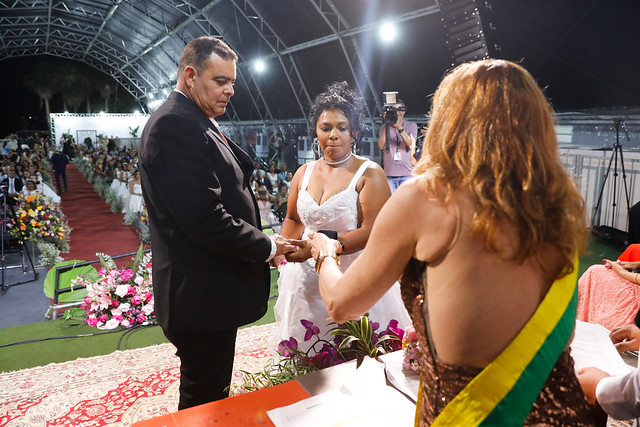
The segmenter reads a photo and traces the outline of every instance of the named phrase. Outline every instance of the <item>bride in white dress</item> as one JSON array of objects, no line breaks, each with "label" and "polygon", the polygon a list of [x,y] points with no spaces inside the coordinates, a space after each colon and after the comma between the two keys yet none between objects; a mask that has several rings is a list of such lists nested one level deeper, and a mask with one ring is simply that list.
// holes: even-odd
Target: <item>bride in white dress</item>
[{"label": "bride in white dress", "polygon": [[[335,230],[343,247],[340,259],[341,267],[344,272],[364,248],[374,221],[379,211],[391,194],[385,175],[380,166],[362,157],[356,156],[351,151],[363,123],[363,104],[361,98],[344,83],[334,83],[316,99],[312,107],[311,119],[315,126],[319,145],[324,155],[320,160],[300,166],[292,181],[287,214],[282,226],[281,235],[286,238],[301,239],[303,243],[298,251],[287,256],[288,262],[281,267],[278,288],[279,295],[274,309],[277,325],[269,344],[274,353],[280,341],[294,337],[298,342],[298,348],[306,352],[316,339],[304,342],[306,328],[299,322],[303,319],[313,322],[320,330],[319,336],[323,338],[329,329],[330,318],[326,310],[318,288],[318,276],[314,270],[315,264],[306,241],[309,233],[321,230]],[[371,309],[369,318],[381,325],[377,332],[383,331],[391,319],[397,319],[402,329],[411,322],[401,299],[399,286],[397,282]]]},{"label": "bride in white dress", "polygon": [[143,199],[141,182],[140,181],[140,173],[136,170],[133,174],[133,178],[129,185],[130,194],[128,212],[140,212],[142,209]]}]

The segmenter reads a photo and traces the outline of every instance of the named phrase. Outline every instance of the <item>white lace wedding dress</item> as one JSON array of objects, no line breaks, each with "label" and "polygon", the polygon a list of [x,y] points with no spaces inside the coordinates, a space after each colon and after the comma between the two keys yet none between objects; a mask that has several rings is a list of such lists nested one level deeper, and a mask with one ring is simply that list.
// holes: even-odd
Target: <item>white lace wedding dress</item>
[{"label": "white lace wedding dress", "polygon": [[[309,320],[320,329],[320,337],[324,337],[326,332],[332,327],[327,325],[331,321],[325,307],[318,288],[318,276],[314,270],[315,262],[310,259],[301,263],[287,263],[281,268],[278,283],[278,298],[274,308],[277,326],[269,343],[271,351],[275,353],[278,345],[282,340],[295,337],[301,350],[306,351],[315,340],[304,342],[306,329],[300,324],[301,319]],[[357,228],[357,205],[358,193],[355,185],[371,162],[367,160],[359,169],[352,179],[347,189],[331,197],[319,206],[306,189],[316,162],[308,163],[298,196],[297,207],[299,216],[306,228],[301,238],[308,239],[308,233],[320,230],[335,230],[340,234]],[[411,322],[401,298],[399,285],[397,281],[392,287],[369,311],[370,320],[381,324],[377,332],[384,331],[391,319],[397,319],[402,330]],[[360,252],[339,256],[343,273],[358,256]]]}]

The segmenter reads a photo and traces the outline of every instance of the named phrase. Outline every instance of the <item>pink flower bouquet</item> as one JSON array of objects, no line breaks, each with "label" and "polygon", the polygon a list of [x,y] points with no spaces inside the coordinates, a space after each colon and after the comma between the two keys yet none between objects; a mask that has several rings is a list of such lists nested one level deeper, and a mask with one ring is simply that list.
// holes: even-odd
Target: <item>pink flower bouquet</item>
[{"label": "pink flower bouquet", "polygon": [[402,341],[402,347],[404,354],[404,359],[402,365],[403,370],[407,373],[420,373],[421,359],[422,354],[419,348],[417,334],[413,326],[414,325],[407,325]]},{"label": "pink flower bouquet", "polygon": [[138,324],[147,324],[155,321],[151,268],[152,264],[150,252],[140,259],[141,250],[134,263],[133,269],[117,269],[114,262],[107,256],[103,254],[98,254],[103,266],[99,271],[100,279],[94,283],[81,276],[73,280],[71,284],[82,284],[87,288],[88,294],[82,306],[87,312],[87,324],[102,329],[113,329],[120,326],[128,328]]}]

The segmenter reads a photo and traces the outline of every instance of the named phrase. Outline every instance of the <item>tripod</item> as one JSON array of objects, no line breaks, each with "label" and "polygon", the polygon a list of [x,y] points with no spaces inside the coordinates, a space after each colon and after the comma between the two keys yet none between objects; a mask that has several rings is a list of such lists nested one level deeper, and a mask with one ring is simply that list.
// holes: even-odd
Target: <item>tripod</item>
[{"label": "tripod", "polygon": [[[0,295],[6,293],[9,288],[24,283],[32,282],[38,278],[38,274],[35,269],[30,253],[24,245],[24,235],[18,224],[12,202],[13,198],[8,196],[4,188],[0,192],[0,248],[0,266],[1,272]],[[9,235],[7,228],[7,220],[13,220],[20,235],[18,239],[18,245],[23,258],[22,266],[24,270],[24,255],[26,254],[30,265],[34,275],[33,279],[21,281],[7,285],[5,283],[5,269],[12,268],[5,265],[6,261],[5,254],[5,236]]]},{"label": "tripod", "polygon": [[617,187],[618,169],[618,156],[620,157],[620,161],[622,173],[622,179],[624,186],[624,191],[628,212],[630,208],[629,193],[627,185],[625,168],[624,163],[622,147],[620,143],[620,127],[622,126],[626,133],[627,139],[629,140],[628,131],[622,119],[614,119],[614,123],[616,131],[616,140],[613,148],[613,152],[609,161],[607,169],[604,174],[602,183],[596,205],[595,205],[591,223],[594,228],[596,228],[596,218],[598,218],[598,227],[599,225],[599,218],[603,194],[607,179],[611,170],[612,162],[614,166],[613,173],[612,211],[612,216],[611,222],[612,229],[615,221]]}]

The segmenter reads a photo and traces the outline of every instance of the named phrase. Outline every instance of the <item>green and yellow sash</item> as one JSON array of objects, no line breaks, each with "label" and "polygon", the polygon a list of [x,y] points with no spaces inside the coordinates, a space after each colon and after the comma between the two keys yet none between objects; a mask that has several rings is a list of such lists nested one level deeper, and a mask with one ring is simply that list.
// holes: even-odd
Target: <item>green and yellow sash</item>
[{"label": "green and yellow sash", "polygon": [[550,373],[570,338],[575,325],[578,296],[577,278],[578,258],[575,258],[573,273],[555,281],[532,317],[510,344],[497,358],[488,365],[449,403],[433,422],[432,426],[511,426],[522,426]]}]

